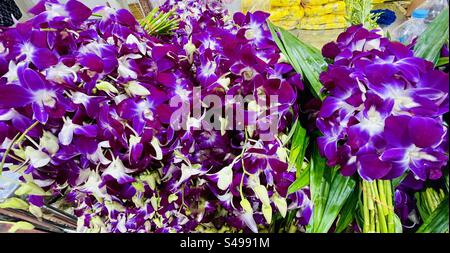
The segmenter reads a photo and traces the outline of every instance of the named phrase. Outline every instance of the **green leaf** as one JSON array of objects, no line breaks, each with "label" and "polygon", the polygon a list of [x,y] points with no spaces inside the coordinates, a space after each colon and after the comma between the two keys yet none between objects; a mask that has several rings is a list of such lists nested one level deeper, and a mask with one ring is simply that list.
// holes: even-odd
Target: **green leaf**
[{"label": "green leaf", "polygon": [[18,231],[19,230],[30,230],[34,229],[34,225],[30,223],[22,221],[21,221],[14,223],[14,225],[7,231],[10,233],[14,233]]},{"label": "green leaf", "polygon": [[405,173],[399,177],[398,177],[394,179],[392,179],[392,184],[394,189],[401,184],[401,182],[405,179],[408,174],[408,172]]},{"label": "green leaf", "polygon": [[326,70],[328,65],[318,49],[311,46],[303,42],[289,32],[282,28],[276,26],[269,22],[268,24],[274,39],[283,54],[285,55],[289,62],[297,72],[302,74],[304,80],[306,79],[309,88],[314,96],[323,100],[325,96],[321,92],[323,86],[320,81],[320,73]]},{"label": "green leaf", "polygon": [[445,65],[449,64],[449,57],[441,57],[436,64],[436,67],[441,67]]},{"label": "green leaf", "polygon": [[50,195],[50,194],[46,192],[40,187],[34,183],[32,182],[26,182],[28,183],[23,183],[15,192],[15,194],[19,196],[26,195],[33,195],[46,196]]},{"label": "green leaf", "polygon": [[449,171],[448,169],[444,171],[445,180],[445,184],[448,192],[449,190]]},{"label": "green leaf", "polygon": [[268,224],[270,224],[272,220],[272,209],[270,203],[269,205],[265,204],[263,204],[262,207],[262,212],[264,217]]},{"label": "green leaf", "polygon": [[301,172],[300,176],[289,186],[288,190],[288,194],[292,194],[305,187],[310,183],[310,166],[308,166],[305,170]]},{"label": "green leaf", "polygon": [[416,199],[416,205],[419,212],[420,217],[424,220],[426,220],[429,216],[430,215],[428,211],[427,203],[426,202],[422,196],[421,192],[418,192],[414,194],[414,195]]},{"label": "green leaf", "polygon": [[438,63],[439,58],[442,47],[448,39],[449,35],[449,9],[448,7],[440,13],[431,24],[429,24],[427,28],[418,39],[416,44],[414,50],[416,56],[425,59],[434,63]]},{"label": "green leaf", "polygon": [[314,145],[313,151],[312,158],[310,162],[310,183],[311,201],[313,204],[313,213],[312,218],[306,232],[314,232],[319,223],[320,223],[320,219],[322,215],[324,194],[322,184],[325,184],[324,179],[324,174],[326,166],[325,159],[322,158],[318,152],[317,145]]},{"label": "green leaf", "polygon": [[[304,129],[299,121],[297,121],[294,127],[295,127],[295,133],[294,131],[291,147],[289,159],[290,162],[295,164],[296,168],[297,168],[297,172],[301,172],[303,165],[304,160],[307,147],[308,147],[309,139],[306,129]],[[301,173],[297,173],[298,176]]]},{"label": "green leaf", "polygon": [[394,219],[395,229],[395,233],[402,233],[403,231],[403,226],[399,217],[395,214],[394,215]]},{"label": "green leaf", "polygon": [[240,202],[241,207],[247,212],[250,213],[254,212],[253,211],[252,207],[250,203],[247,199],[242,199]]},{"label": "green leaf", "polygon": [[346,201],[354,190],[356,185],[356,183],[354,179],[350,177],[344,177],[337,171],[330,188],[326,205],[321,221],[320,225],[316,231],[320,233],[324,233],[328,232],[338,215]]},{"label": "green leaf", "polygon": [[320,156],[316,144],[314,147],[311,162],[310,175],[311,179],[310,180],[311,200],[313,204],[313,212],[312,223],[307,227],[307,232],[314,233],[327,233],[333,224],[346,201],[354,190],[356,185],[356,181],[349,177],[345,177],[341,175],[338,168],[330,168],[326,166],[326,160]]},{"label": "green leaf", "polygon": [[449,202],[448,195],[441,203],[438,207],[425,221],[418,230],[417,233],[444,233],[448,231],[449,227]]},{"label": "green leaf", "polygon": [[297,169],[297,179],[293,183],[288,189],[289,194],[293,193],[301,189],[309,184],[310,175],[309,172],[309,165],[304,169],[303,167],[305,158],[305,154],[309,143],[309,137],[306,130],[302,127],[300,122],[297,120],[294,126],[295,130],[293,136],[290,153],[289,162],[294,163]]},{"label": "green leaf", "polygon": [[29,204],[24,201],[24,200],[14,197],[7,199],[2,203],[0,203],[0,208],[7,208],[23,210],[28,211]]},{"label": "green leaf", "polygon": [[354,190],[346,201],[340,213],[340,215],[337,221],[335,232],[337,233],[341,233],[347,229],[351,222],[355,219],[355,215],[357,208],[360,195],[360,189],[355,187],[355,189]]}]

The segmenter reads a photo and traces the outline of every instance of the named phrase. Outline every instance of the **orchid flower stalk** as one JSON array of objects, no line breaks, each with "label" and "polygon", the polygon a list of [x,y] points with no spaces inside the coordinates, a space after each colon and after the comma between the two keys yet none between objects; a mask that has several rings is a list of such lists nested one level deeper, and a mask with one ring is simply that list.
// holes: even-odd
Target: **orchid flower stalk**
[{"label": "orchid flower stalk", "polygon": [[382,233],[396,233],[396,225],[394,219],[395,214],[394,212],[392,184],[390,180],[377,180],[370,182],[363,180],[361,184],[363,198],[362,203],[363,201],[363,233],[373,233],[377,232]]}]

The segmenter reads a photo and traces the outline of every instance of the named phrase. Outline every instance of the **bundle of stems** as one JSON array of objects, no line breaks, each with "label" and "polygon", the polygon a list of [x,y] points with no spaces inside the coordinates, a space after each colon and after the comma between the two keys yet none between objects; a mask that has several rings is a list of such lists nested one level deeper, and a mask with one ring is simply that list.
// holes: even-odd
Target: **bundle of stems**
[{"label": "bundle of stems", "polygon": [[149,34],[154,36],[159,35],[170,35],[174,30],[178,29],[180,19],[173,18],[174,14],[174,10],[167,12],[160,12],[158,8],[154,8],[144,19],[140,20],[140,24]]},{"label": "bundle of stems", "polygon": [[395,217],[393,202],[393,197],[392,182],[388,180],[375,180],[371,182],[367,181],[362,181],[363,207],[363,233],[395,233]]}]

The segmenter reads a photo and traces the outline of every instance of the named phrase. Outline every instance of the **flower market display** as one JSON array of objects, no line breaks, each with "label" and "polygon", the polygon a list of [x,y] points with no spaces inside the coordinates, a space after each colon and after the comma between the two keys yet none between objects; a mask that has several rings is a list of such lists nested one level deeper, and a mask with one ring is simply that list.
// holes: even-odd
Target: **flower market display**
[{"label": "flower market display", "polygon": [[[91,9],[81,1],[40,0],[29,12],[33,17],[0,30],[0,223],[11,224],[10,231],[39,229],[47,232],[116,233],[422,233],[448,233],[448,113],[449,109],[448,42],[441,35],[448,32],[448,8],[441,13],[423,34],[408,45],[388,39],[380,29],[374,29],[376,15],[351,5],[349,10],[342,1],[288,1],[270,1],[270,13],[249,9],[244,13],[229,14],[221,1],[168,0],[139,21],[127,10],[100,6]],[[342,16],[342,20],[330,22],[346,29],[334,41],[325,45],[321,51],[303,42],[279,26],[289,28],[290,16],[302,29],[315,29],[318,12]],[[14,210],[29,214],[28,220],[17,219]],[[49,220],[49,211],[60,218],[60,222]]]}]

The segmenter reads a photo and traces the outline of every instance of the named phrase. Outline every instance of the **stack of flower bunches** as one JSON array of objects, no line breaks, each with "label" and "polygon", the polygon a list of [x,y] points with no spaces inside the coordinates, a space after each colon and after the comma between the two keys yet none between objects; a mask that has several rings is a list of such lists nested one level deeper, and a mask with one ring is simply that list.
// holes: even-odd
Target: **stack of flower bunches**
[{"label": "stack of flower bunches", "polygon": [[345,1],[341,0],[302,0],[302,4],[304,8],[305,17],[300,21],[299,26],[300,29],[308,29],[315,30],[344,28],[348,25],[345,18]]},{"label": "stack of flower bunches", "polygon": [[[36,17],[0,32],[0,134],[2,169],[19,171],[30,203],[39,209],[49,196],[63,196],[78,218],[78,231],[125,232],[170,232],[215,231],[219,228],[231,231],[263,231],[271,223],[272,213],[296,213],[295,226],[305,225],[309,221],[310,209],[307,189],[288,195],[287,188],[295,178],[295,168],[288,165],[284,145],[288,124],[297,112],[297,92],[303,88],[301,78],[288,64],[284,63],[266,25],[267,15],[262,13],[235,16],[234,20],[230,19],[219,3],[201,4],[196,1],[171,1],[163,9],[171,10],[175,6],[182,21],[174,36],[159,39],[148,36],[129,11],[99,7],[91,10],[78,1],[70,0],[64,4],[54,1],[41,1],[31,11]],[[175,129],[170,119],[178,109],[170,106],[172,100],[190,103],[194,100],[193,87],[201,88],[202,96],[213,95],[221,97],[238,94],[277,95],[279,99],[276,109],[278,132],[270,142],[261,140],[258,128],[245,121],[246,130]],[[269,109],[255,105],[243,113],[256,114]],[[203,114],[195,118],[190,116],[188,123],[197,126],[204,119]],[[181,115],[190,115],[188,110]],[[235,108],[232,101],[228,106]]]},{"label": "stack of flower bunches", "polygon": [[304,10],[301,4],[301,0],[270,0],[270,15],[271,13],[270,20],[276,25],[282,27],[286,29],[293,29],[297,28],[301,20],[304,16]]},{"label": "stack of flower bunches", "polygon": [[265,0],[259,1],[244,0],[242,3],[242,8],[243,12],[265,11],[270,13],[270,21],[276,25],[284,28],[289,30],[297,28],[301,19],[302,19],[304,15],[304,11],[301,5],[301,0]]}]

